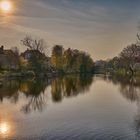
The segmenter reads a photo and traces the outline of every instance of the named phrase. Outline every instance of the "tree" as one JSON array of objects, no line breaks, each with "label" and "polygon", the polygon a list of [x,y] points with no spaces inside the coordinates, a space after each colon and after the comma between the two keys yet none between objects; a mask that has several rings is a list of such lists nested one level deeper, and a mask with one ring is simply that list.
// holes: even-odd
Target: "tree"
[{"label": "tree", "polygon": [[89,55],[84,52],[82,52],[81,55],[81,59],[80,72],[84,73],[87,72],[92,72],[94,64],[94,63],[91,57],[89,56],[91,55]]},{"label": "tree", "polygon": [[19,57],[20,63],[20,67],[23,71],[24,70],[28,69],[28,61],[22,57]]},{"label": "tree", "polygon": [[52,51],[52,58],[51,56],[53,66],[59,71],[62,71],[66,73],[79,73],[92,72],[94,64],[93,60],[92,59],[89,54],[85,53],[85,52],[74,49],[74,50],[70,48],[69,48],[65,50],[64,50],[62,46],[58,45],[54,46],[54,47]]},{"label": "tree", "polygon": [[26,36],[22,41],[21,39],[22,44],[31,50],[37,50],[42,53],[44,53],[46,48],[47,48],[47,46],[44,40],[42,39],[34,39],[30,36]]},{"label": "tree", "polygon": [[73,62],[74,64],[73,55],[73,50],[69,48],[68,49],[64,51],[63,59],[64,58],[63,64],[64,66],[63,65],[64,71],[74,70],[73,69]]},{"label": "tree", "polygon": [[61,71],[63,68],[63,53],[64,49],[63,46],[59,45],[55,45],[53,48],[52,52],[51,61],[53,66],[59,71]]},{"label": "tree", "polygon": [[117,57],[117,56],[113,58],[106,61],[106,66],[105,66],[107,71],[113,72],[114,71],[118,72],[116,71],[120,70],[124,70],[121,68],[123,68],[125,64],[124,63],[126,62],[121,61],[120,57]]},{"label": "tree", "polygon": [[49,68],[48,62],[49,64],[48,58],[45,54],[45,49],[47,49],[47,47],[44,40],[42,39],[34,39],[30,36],[26,36],[22,41],[21,39],[22,44],[28,48],[23,54],[24,57],[24,55],[29,57],[26,57],[27,61],[28,59],[28,65],[29,69],[33,70],[36,73],[34,74],[38,74],[42,72],[43,72],[43,73],[47,71],[45,70],[49,69],[48,66]]},{"label": "tree", "polygon": [[31,51],[31,54],[28,60],[29,64],[29,67],[37,74],[39,74],[41,72],[45,72],[46,71],[46,67],[44,66],[46,66],[47,58],[45,55],[36,50],[32,50],[34,51]]},{"label": "tree", "polygon": [[133,44],[129,46],[128,46],[122,50],[122,52],[120,54],[120,58],[123,63],[125,68],[130,70],[133,76],[134,72],[134,67],[136,63],[140,62],[140,46],[137,44]]}]

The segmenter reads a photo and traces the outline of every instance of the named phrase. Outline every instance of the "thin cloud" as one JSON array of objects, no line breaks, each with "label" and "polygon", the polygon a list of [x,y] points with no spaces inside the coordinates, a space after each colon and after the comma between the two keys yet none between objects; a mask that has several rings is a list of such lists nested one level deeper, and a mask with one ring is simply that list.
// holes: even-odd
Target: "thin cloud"
[{"label": "thin cloud", "polygon": [[[23,37],[27,33],[42,37],[53,44],[57,44],[58,43],[63,44],[67,47],[71,47],[79,49],[86,50],[91,53],[92,57],[96,59],[101,58],[106,58],[111,55],[113,56],[117,54],[124,46],[131,42],[135,41],[135,35],[137,31],[137,24],[139,20],[139,13],[140,11],[138,6],[139,2],[135,0],[129,4],[130,0],[119,1],[115,1],[106,0],[106,2],[102,0],[66,0],[49,0],[14,0],[15,7],[15,11],[11,16],[10,14],[11,19],[4,21],[4,16],[0,14],[1,21],[0,22],[0,34],[1,38],[0,41],[6,43],[6,38],[8,45],[12,45],[13,42],[18,45],[19,41],[19,38]],[[10,41],[13,39],[14,37],[14,41]],[[9,35],[10,40],[8,40]],[[132,7],[131,9],[130,4]]]}]

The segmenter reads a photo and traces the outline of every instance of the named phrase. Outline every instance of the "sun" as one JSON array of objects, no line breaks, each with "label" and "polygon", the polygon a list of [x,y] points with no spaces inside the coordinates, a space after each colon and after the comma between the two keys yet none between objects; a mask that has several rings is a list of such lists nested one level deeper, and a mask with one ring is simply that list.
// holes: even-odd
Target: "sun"
[{"label": "sun", "polygon": [[10,1],[8,0],[2,0],[0,3],[0,8],[2,11],[9,12],[11,10],[12,6]]}]

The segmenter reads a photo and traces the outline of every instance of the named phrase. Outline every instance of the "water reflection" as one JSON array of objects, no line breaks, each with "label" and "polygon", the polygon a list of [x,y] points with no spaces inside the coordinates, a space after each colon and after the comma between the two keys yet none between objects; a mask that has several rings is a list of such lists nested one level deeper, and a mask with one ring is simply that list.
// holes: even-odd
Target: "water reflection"
[{"label": "water reflection", "polygon": [[21,111],[27,114],[33,111],[42,111],[44,107],[47,107],[47,103],[46,90],[48,86],[51,86],[51,91],[52,101],[55,102],[60,102],[62,101],[64,97],[72,97],[82,93],[86,93],[92,83],[92,79],[93,79],[91,75],[82,75],[84,76],[76,75],[68,75],[70,76],[61,77],[54,79],[44,79],[26,80],[28,81],[20,80],[11,80],[3,81],[3,85],[0,88],[0,102],[3,103],[4,99],[8,99],[11,103],[18,104],[19,101],[20,103],[21,95],[23,95],[27,100],[27,102],[21,107]]},{"label": "water reflection", "polygon": [[[69,75],[67,76],[61,77],[53,79],[45,79],[23,80],[11,80],[3,81],[3,85],[0,88],[0,101],[2,105],[5,101],[8,101],[13,104],[21,105],[19,110],[21,111],[21,114],[27,114],[31,113],[35,111],[43,111],[43,109],[47,108],[49,103],[48,100],[51,99],[51,101],[55,103],[59,103],[63,101],[64,98],[70,98],[75,97],[82,94],[89,94],[88,90],[90,89],[91,85],[91,84],[95,85],[96,81],[105,81],[111,88],[113,84],[113,89],[114,91],[117,87],[117,91],[119,95],[121,94],[123,98],[125,98],[131,105],[131,103],[136,104],[137,108],[137,113],[134,118],[133,124],[135,131],[137,140],[138,139],[140,138],[140,78],[136,77],[126,77],[116,76],[94,75],[96,76],[88,75]],[[0,124],[0,137],[5,137],[11,135],[12,131],[11,125],[5,121],[1,121]],[[98,86],[94,89],[98,88],[102,88],[97,84]],[[49,93],[51,96],[47,96]]]},{"label": "water reflection", "polygon": [[115,76],[107,78],[110,79],[108,80],[114,83],[112,84],[119,85],[120,92],[124,98],[131,102],[132,102],[136,103],[137,107],[137,113],[134,119],[134,125],[136,132],[136,138],[138,138],[139,140],[140,136],[140,78],[138,77],[124,77],[118,76]]},{"label": "water reflection", "polygon": [[27,103],[22,107],[21,111],[23,111],[25,113],[30,113],[32,111],[42,111],[45,106],[46,102],[45,96],[44,95],[46,87],[50,84],[49,81],[37,79],[33,81],[31,81],[21,82],[20,85],[19,91],[23,93],[26,97],[27,98],[29,99],[28,103]]},{"label": "water reflection", "polygon": [[55,102],[61,102],[64,97],[70,97],[77,96],[79,94],[86,93],[86,91],[88,91],[93,79],[91,75],[87,75],[79,76],[71,75],[73,76],[67,76],[59,78],[57,78],[52,81],[51,87],[52,91],[51,92],[52,96],[52,100]]},{"label": "water reflection", "polygon": [[132,102],[136,102],[134,101],[139,102],[140,100],[140,78],[138,77],[125,77],[115,76],[111,78],[111,81],[115,84],[119,85],[120,91],[120,92],[123,96],[124,97],[128,100]]},{"label": "water reflection", "polygon": [[37,79],[36,80],[30,81],[12,80],[4,81],[4,83],[2,87],[0,89],[0,98],[1,104],[5,98],[6,99],[7,99],[13,103],[17,104],[20,98],[21,93],[22,94],[28,99],[28,103],[24,105],[23,106],[21,110],[22,111],[25,113],[28,113],[32,111],[33,110],[42,110],[45,103],[44,98],[44,94],[46,86],[50,83],[49,82],[45,80],[45,81]]},{"label": "water reflection", "polygon": [[11,135],[12,134],[11,129],[11,127],[9,123],[4,121],[2,122],[0,122],[0,136],[1,138],[5,138]]},{"label": "water reflection", "polygon": [[115,76],[99,75],[95,75],[94,78],[95,76],[95,81],[102,80],[108,83],[108,84],[111,83],[115,86],[117,86],[119,88],[118,93],[120,93],[127,101],[131,103],[135,103],[137,107],[137,112],[134,118],[134,122],[133,124],[135,131],[136,135],[136,139],[140,139],[140,77],[136,77],[124,76],[125,77],[120,76],[116,75],[118,76],[113,75]]}]

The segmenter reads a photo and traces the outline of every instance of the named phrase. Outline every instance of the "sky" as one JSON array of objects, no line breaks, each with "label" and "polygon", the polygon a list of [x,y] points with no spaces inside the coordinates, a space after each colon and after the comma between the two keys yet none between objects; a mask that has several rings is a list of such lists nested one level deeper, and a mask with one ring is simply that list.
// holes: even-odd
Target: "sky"
[{"label": "sky", "polygon": [[63,45],[65,49],[69,47],[85,51],[91,55],[94,60],[101,59],[106,59],[111,58],[119,54],[122,49],[131,43],[135,43],[137,39],[135,35],[139,32],[138,27],[140,24],[140,0],[8,0],[12,3],[12,8],[7,13],[0,10],[0,45],[4,45],[6,48],[10,48],[16,46],[22,51],[26,49],[19,41],[25,37],[23,36],[30,35],[36,38],[43,38],[47,42],[48,46],[52,47],[57,44]]}]

